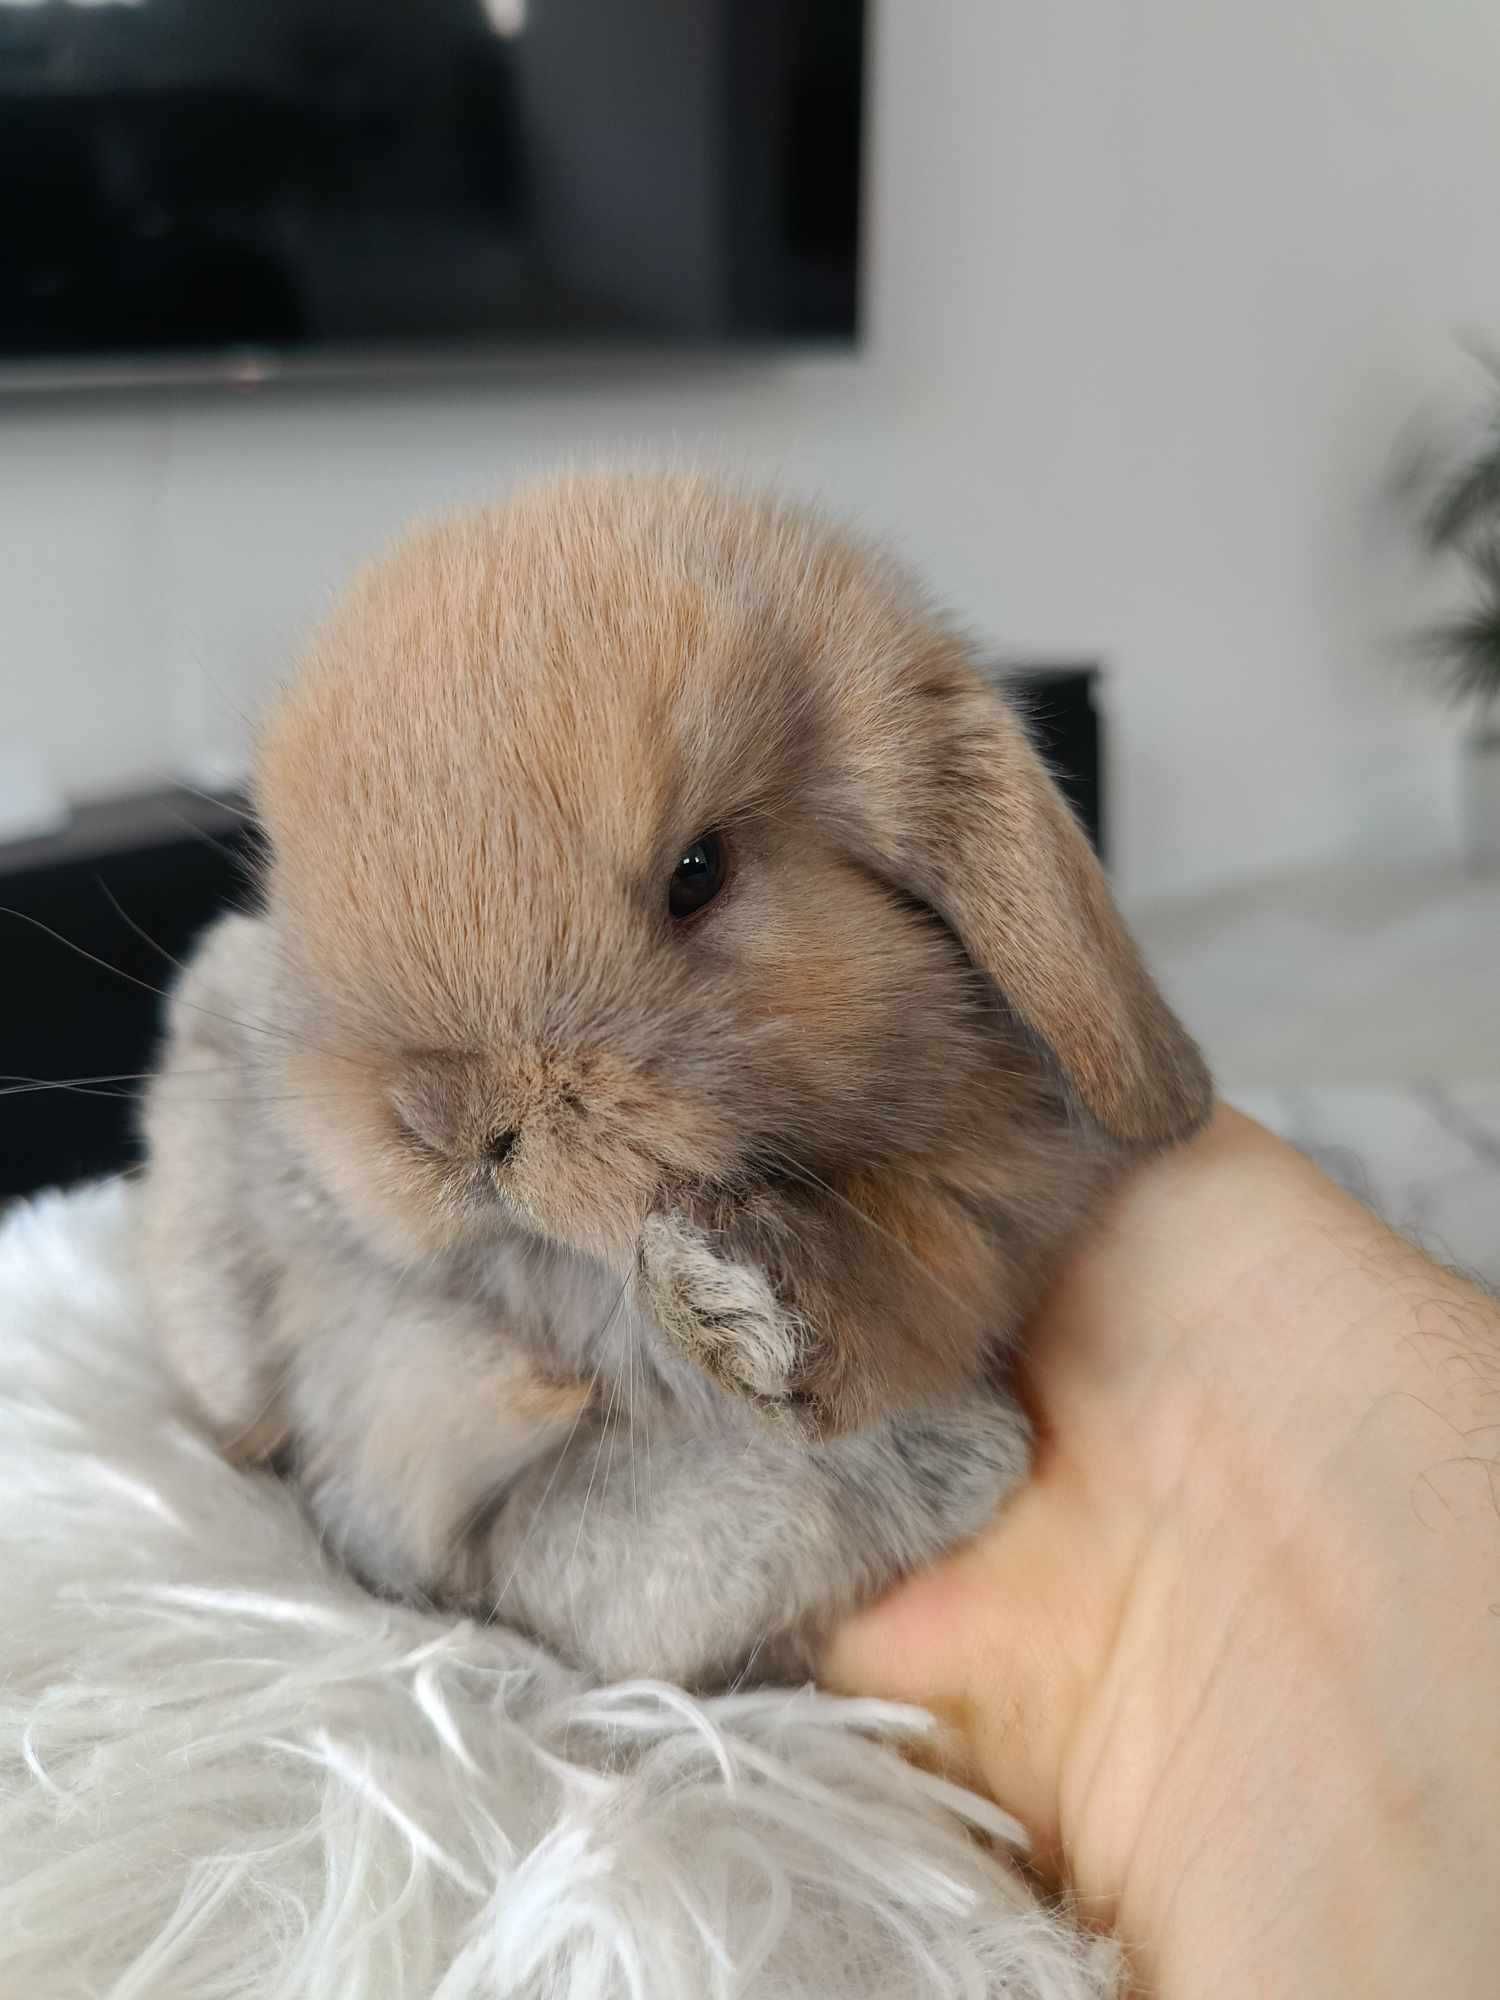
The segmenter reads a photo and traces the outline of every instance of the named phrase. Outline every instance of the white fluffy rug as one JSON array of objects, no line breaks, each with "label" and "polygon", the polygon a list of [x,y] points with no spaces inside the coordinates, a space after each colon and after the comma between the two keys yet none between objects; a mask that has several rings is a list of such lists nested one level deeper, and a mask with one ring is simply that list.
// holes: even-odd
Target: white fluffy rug
[{"label": "white fluffy rug", "polygon": [[326,1562],[289,1494],[267,1477],[233,1473],[175,1411],[153,1358],[130,1274],[131,1195],[108,1185],[14,1210],[0,1229],[0,1494],[4,1603],[0,1648],[0,1995],[100,2000],[393,2000],[536,1996],[536,2000],[728,2000],[729,1995],[814,2000],[1096,1999],[1113,1990],[1114,1957],[1041,1912],[973,1835],[1008,1831],[992,1808],[916,1772],[883,1741],[925,1726],[910,1710],[762,1692],[698,1702],[658,1683],[596,1689],[506,1633],[375,1601]]}]

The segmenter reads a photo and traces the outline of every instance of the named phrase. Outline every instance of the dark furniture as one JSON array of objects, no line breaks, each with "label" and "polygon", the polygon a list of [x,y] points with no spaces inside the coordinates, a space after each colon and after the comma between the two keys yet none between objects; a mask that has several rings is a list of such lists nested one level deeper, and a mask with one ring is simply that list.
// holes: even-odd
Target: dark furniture
[{"label": "dark furniture", "polygon": [[995,671],[1021,709],[1034,742],[1047,761],[1102,861],[1108,861],[1101,719],[1096,699],[1100,669],[1089,663],[1027,667],[1002,663]]},{"label": "dark furniture", "polygon": [[[0,1158],[0,1197],[111,1172],[136,1160],[135,1103],[156,1042],[161,987],[171,982],[196,933],[224,906],[253,904],[256,836],[234,802],[214,803],[184,790],[81,809],[69,829],[56,837],[0,849],[0,1072]],[[1102,820],[1099,729],[1092,668],[999,669],[1020,695],[1034,734],[1096,845],[1101,845]],[[23,1080],[83,1080],[70,1089],[30,1089]]]}]

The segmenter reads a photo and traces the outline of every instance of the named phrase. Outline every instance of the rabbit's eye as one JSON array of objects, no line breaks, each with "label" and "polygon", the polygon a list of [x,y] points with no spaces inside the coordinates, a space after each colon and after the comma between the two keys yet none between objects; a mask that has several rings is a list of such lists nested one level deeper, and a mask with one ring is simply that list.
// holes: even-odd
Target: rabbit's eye
[{"label": "rabbit's eye", "polygon": [[669,913],[673,919],[681,921],[697,914],[719,894],[727,876],[727,854],[723,836],[709,831],[701,835],[683,851],[670,880],[668,894]]}]

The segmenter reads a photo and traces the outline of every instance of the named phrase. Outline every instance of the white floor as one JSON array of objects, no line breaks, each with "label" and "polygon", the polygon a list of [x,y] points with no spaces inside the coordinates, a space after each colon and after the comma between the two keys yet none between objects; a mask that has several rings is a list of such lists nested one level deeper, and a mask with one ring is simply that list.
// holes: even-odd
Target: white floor
[{"label": "white floor", "polygon": [[1377,873],[1337,869],[1278,879],[1132,911],[1132,927],[1175,1006],[1203,1043],[1225,1095],[1309,1152],[1348,1187],[1439,1257],[1500,1285],[1500,879],[1415,868]]},{"label": "white floor", "polygon": [[1470,877],[1432,867],[1382,871],[1328,870],[1261,881],[1208,895],[1156,903],[1130,911],[1132,926],[1174,1004],[1201,1040],[1220,1077],[1243,1085],[1374,1084],[1425,1079],[1465,1082],[1500,1078],[1500,876]]},{"label": "white floor", "polygon": [[1330,1174],[1438,1260],[1500,1288],[1500,1084],[1430,1085],[1383,1088],[1344,1085],[1275,1089],[1226,1088],[1225,1096],[1309,1154]]}]

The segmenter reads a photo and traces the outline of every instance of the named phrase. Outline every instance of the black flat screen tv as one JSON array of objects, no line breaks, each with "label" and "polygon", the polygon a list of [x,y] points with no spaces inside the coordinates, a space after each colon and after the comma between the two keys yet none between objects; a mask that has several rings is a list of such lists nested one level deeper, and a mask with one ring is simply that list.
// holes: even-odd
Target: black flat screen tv
[{"label": "black flat screen tv", "polygon": [[856,331],[865,18],[859,0],[29,0],[0,0],[0,379],[7,387],[201,373],[233,375],[458,363],[523,352],[690,349],[852,339]]}]

